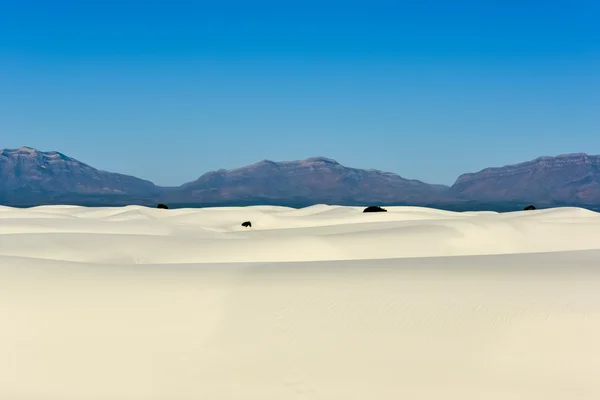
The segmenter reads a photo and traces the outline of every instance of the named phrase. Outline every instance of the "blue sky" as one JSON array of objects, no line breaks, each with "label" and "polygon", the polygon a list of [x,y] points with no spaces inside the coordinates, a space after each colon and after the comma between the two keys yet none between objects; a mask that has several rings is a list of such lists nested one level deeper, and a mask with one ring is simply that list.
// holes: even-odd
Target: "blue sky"
[{"label": "blue sky", "polygon": [[575,152],[600,153],[600,1],[397,1],[393,2],[313,1],[62,1],[0,0],[0,148],[30,146],[43,150],[57,150],[102,169],[135,175],[163,185],[177,185],[194,179],[209,170],[242,166],[262,159],[287,160],[324,155],[352,167],[375,168],[434,183],[452,183],[460,173],[531,159],[539,156]]}]

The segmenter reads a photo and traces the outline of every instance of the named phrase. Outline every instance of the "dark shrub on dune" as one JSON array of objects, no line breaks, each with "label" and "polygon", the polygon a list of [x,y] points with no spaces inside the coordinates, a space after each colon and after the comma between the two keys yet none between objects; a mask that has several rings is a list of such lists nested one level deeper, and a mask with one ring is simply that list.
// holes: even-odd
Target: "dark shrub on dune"
[{"label": "dark shrub on dune", "polygon": [[247,222],[243,222],[241,225],[244,227],[252,227],[252,225],[250,221],[245,221]]},{"label": "dark shrub on dune", "polygon": [[162,209],[168,209],[168,206],[165,204],[161,204],[163,203],[159,204],[158,204],[157,208]]},{"label": "dark shrub on dune", "polygon": [[369,206],[363,210],[363,213],[374,212],[387,212],[387,210],[382,208],[378,206]]}]

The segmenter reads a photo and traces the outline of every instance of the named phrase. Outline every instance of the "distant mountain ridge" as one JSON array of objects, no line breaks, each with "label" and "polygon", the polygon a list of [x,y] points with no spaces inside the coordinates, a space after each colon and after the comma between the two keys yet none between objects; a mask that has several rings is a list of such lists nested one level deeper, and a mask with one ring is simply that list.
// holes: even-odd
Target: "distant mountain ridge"
[{"label": "distant mountain ridge", "polygon": [[475,173],[462,174],[451,187],[451,192],[461,198],[474,199],[485,201],[499,198],[508,201],[524,201],[530,200],[552,203],[565,203],[588,204],[600,203],[600,155],[588,155],[584,153],[562,154],[555,157],[539,157],[533,160],[517,164],[485,169]]},{"label": "distant mountain ridge", "polygon": [[396,174],[377,170],[367,170],[345,167],[334,160],[324,157],[313,157],[303,160],[278,162],[266,160],[241,168],[208,172],[195,181],[184,184],[176,192],[183,198],[193,199],[195,198],[210,201],[244,199],[254,197],[285,201],[290,198],[295,201],[348,203],[349,202],[395,202],[430,201],[435,200],[447,187],[432,185],[416,180],[406,179]]},{"label": "distant mountain ridge", "polygon": [[571,204],[600,204],[600,156],[581,153],[538,158],[518,164],[487,168],[477,172],[462,174],[451,187],[404,178],[398,174],[371,169],[358,169],[344,166],[329,157],[315,157],[293,161],[279,161],[265,160],[246,166],[229,170],[221,169],[205,173],[195,180],[176,187],[160,187],[149,181],[126,175],[99,170],[59,152],[42,152],[30,147],[0,150],[0,204],[17,205],[59,204],[104,205],[142,204],[154,205],[158,202],[171,202],[179,204],[218,205],[277,204],[299,206],[321,203],[348,205],[381,204],[406,204],[434,206],[444,204],[502,203]]},{"label": "distant mountain ridge", "polygon": [[0,202],[20,202],[33,203],[50,199],[71,198],[126,196],[151,197],[160,194],[160,189],[151,182],[127,175],[98,170],[84,163],[56,151],[48,152],[42,152],[26,146],[16,149],[6,149],[0,150]]}]

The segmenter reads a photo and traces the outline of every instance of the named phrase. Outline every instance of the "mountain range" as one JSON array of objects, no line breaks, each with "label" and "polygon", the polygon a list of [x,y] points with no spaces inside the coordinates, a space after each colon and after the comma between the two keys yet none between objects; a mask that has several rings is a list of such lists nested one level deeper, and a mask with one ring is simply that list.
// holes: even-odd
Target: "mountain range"
[{"label": "mountain range", "polygon": [[320,203],[347,205],[422,205],[471,209],[484,208],[494,209],[499,204],[518,206],[531,203],[542,206],[564,205],[597,206],[600,202],[600,156],[580,153],[538,158],[524,163],[486,169],[461,175],[452,186],[430,184],[417,180],[403,178],[398,174],[371,169],[357,169],[344,166],[330,158],[314,157],[303,160],[278,162],[265,160],[240,168],[207,172],[194,181],[175,187],[160,187],[149,181],[126,175],[98,170],[82,162],[55,151],[44,152],[28,147],[0,150],[0,205],[27,206],[46,204],[119,205],[133,204],[154,205],[160,201],[181,206],[202,206],[272,204],[300,207]]}]

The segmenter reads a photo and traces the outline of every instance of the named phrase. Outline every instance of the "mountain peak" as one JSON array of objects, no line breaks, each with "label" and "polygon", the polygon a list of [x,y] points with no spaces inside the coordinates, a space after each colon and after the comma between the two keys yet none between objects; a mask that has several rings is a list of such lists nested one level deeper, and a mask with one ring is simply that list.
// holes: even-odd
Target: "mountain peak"
[{"label": "mountain peak", "polygon": [[42,160],[39,162],[54,162],[59,160],[66,161],[71,161],[75,162],[82,163],[67,156],[59,152],[55,151],[47,151],[49,152],[40,151],[32,147],[26,146],[22,146],[16,149],[0,149],[0,153],[3,157],[23,159],[31,159]]},{"label": "mountain peak", "polygon": [[577,153],[571,153],[561,154],[555,157],[560,158],[567,158],[582,157],[586,157],[590,156],[589,154],[581,152]]},{"label": "mountain peak", "polygon": [[286,161],[274,161],[269,159],[265,159],[258,162],[255,164],[297,164],[301,163],[303,164],[322,163],[338,165],[340,164],[337,161],[333,159],[321,156],[316,156],[303,159]]},{"label": "mountain peak", "polygon": [[16,154],[14,153],[21,154],[37,154],[38,152],[36,149],[28,146],[23,146],[16,149],[0,149],[0,153],[9,154]]},{"label": "mountain peak", "polygon": [[310,165],[323,164],[329,166],[337,166],[341,165],[335,160],[330,158],[319,156],[299,160],[289,161],[274,161],[269,159],[265,159],[250,165],[244,167],[236,168],[229,171],[240,170],[244,170],[250,168],[268,165],[275,167],[287,166],[300,165]]},{"label": "mountain peak", "polygon": [[597,156],[590,155],[586,153],[568,153],[564,154],[560,154],[556,156],[545,156],[539,157],[532,161],[537,161],[564,160],[585,160],[585,159],[597,157]]},{"label": "mountain peak", "polygon": [[316,156],[318,157],[311,157],[304,160],[302,162],[315,164],[318,163],[322,163],[330,165],[340,165],[336,160],[329,158],[321,156]]}]

